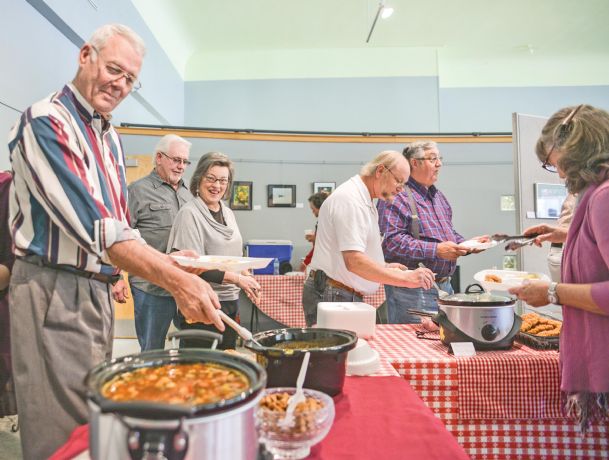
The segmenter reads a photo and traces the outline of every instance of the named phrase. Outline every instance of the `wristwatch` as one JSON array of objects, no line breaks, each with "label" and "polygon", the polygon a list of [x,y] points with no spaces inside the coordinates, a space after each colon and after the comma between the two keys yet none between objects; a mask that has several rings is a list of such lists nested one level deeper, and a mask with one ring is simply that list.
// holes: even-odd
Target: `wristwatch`
[{"label": "wristwatch", "polygon": [[547,296],[549,303],[557,305],[561,305],[559,302],[558,296],[556,291],[558,283],[557,282],[553,282],[549,284]]}]

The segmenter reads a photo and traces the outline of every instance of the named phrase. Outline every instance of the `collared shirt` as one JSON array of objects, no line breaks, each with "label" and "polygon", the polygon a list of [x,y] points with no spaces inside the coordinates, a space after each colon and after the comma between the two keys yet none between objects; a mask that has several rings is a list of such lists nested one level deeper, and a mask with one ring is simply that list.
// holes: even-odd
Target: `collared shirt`
[{"label": "collared shirt", "polygon": [[82,270],[107,274],[118,273],[112,265],[106,250],[117,242],[139,238],[138,232],[130,228],[128,221],[124,156],[118,134],[108,121],[96,112],[71,83],[61,90],[36,103],[26,110],[10,133],[9,148],[14,180],[10,198],[10,216],[12,232],[17,256],[32,254],[39,255],[49,263],[69,265]]},{"label": "collared shirt", "polygon": [[[190,201],[194,197],[181,179],[176,190],[173,186],[165,182],[154,169],[150,174],[130,184],[128,188],[129,194],[128,204],[130,215],[130,223],[132,227],[138,229],[142,237],[151,246],[163,253],[167,253],[167,246],[170,233],[175,217],[184,204]],[[168,292],[157,286],[139,277],[130,276],[130,283],[137,288],[154,295],[170,296]]]},{"label": "collared shirt", "polygon": [[379,201],[377,205],[379,213],[379,228],[384,235],[383,250],[387,262],[396,262],[404,264],[410,269],[418,269],[418,263],[422,262],[439,277],[450,276],[455,270],[456,262],[437,257],[437,247],[439,243],[446,241],[460,243],[465,240],[454,228],[452,222],[452,209],[445,196],[433,185],[427,188],[417,182],[411,177],[407,183],[413,195],[420,221],[420,235],[418,240],[414,238],[412,230],[412,215],[406,191],[400,192],[392,202]]},{"label": "collared shirt", "polygon": [[310,266],[314,270],[323,270],[329,277],[363,293],[373,293],[379,288],[379,283],[367,280],[349,271],[346,267],[342,253],[344,251],[356,251],[364,253],[377,263],[384,264],[378,221],[378,214],[369,192],[360,176],[356,175],[338,187],[323,203],[319,213],[314,254]]}]

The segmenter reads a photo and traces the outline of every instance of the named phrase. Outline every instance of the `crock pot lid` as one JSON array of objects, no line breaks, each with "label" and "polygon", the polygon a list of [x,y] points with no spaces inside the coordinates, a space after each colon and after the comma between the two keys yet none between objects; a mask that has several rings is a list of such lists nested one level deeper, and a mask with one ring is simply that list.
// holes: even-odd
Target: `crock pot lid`
[{"label": "crock pot lid", "polygon": [[459,293],[450,295],[439,299],[438,304],[453,305],[476,306],[505,306],[514,304],[515,300],[509,297],[491,294],[487,292],[482,293]]}]

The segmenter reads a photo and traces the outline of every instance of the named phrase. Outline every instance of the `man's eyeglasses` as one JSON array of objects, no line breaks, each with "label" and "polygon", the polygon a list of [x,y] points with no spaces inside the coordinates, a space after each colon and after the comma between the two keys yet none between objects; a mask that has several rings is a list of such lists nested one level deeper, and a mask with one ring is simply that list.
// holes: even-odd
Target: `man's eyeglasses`
[{"label": "man's eyeglasses", "polygon": [[135,92],[142,88],[142,84],[138,78],[125,71],[119,66],[115,64],[106,62],[101,57],[99,50],[91,44],[91,47],[97,54],[100,59],[105,62],[105,71],[114,79],[111,81],[117,81],[124,77],[127,85],[131,92]]},{"label": "man's eyeglasses", "polygon": [[391,169],[385,166],[384,166],[386,171],[388,171],[393,177],[396,183],[396,186],[399,188],[404,189],[404,188],[406,184],[398,179]]},{"label": "man's eyeglasses", "polygon": [[425,160],[430,162],[431,163],[436,163],[444,161],[442,156],[434,156],[436,157],[431,157],[415,158],[415,160],[419,160],[421,161]]},{"label": "man's eyeglasses", "polygon": [[185,166],[191,165],[191,161],[190,161],[186,159],[177,158],[170,156],[167,154],[161,151],[158,152],[160,153],[167,158],[172,161],[175,166],[182,164]]},{"label": "man's eyeglasses", "polygon": [[549,159],[555,148],[558,143],[563,144],[570,132],[572,122],[575,116],[578,112],[585,104],[581,104],[572,110],[558,126],[555,132],[553,142],[543,163],[541,167],[549,172],[556,173],[557,171],[557,167],[549,163]]},{"label": "man's eyeglasses", "polygon": [[226,178],[216,178],[215,176],[211,175],[205,175],[204,178],[205,182],[209,184],[213,184],[217,182],[221,185],[223,186],[227,184],[228,184],[229,180]]}]

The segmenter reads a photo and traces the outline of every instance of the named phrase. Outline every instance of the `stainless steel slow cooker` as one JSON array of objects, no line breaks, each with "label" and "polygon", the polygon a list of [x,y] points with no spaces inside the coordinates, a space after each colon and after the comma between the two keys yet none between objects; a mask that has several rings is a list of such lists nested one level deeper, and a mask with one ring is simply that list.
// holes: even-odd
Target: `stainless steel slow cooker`
[{"label": "stainless steel slow cooker", "polygon": [[440,327],[440,334],[442,342],[448,345],[453,342],[472,342],[477,350],[483,350],[506,349],[512,346],[514,339],[520,328],[522,319],[515,314],[514,307],[516,300],[510,297],[495,295],[485,292],[481,286],[476,283],[467,287],[466,292],[438,298],[439,313],[433,319]]},{"label": "stainless steel slow cooker", "polygon": [[[171,349],[146,352],[104,362],[90,371],[86,379],[90,412],[90,454],[93,459],[163,458],[170,459],[231,459],[254,460],[257,456],[259,444],[254,421],[254,413],[266,383],[266,372],[256,363],[240,356],[219,351],[203,349]],[[101,391],[104,384],[119,374],[144,367],[153,367],[169,364],[202,363],[200,362],[220,364],[243,373],[249,381],[249,387],[235,397],[215,403],[193,406],[135,401],[129,402],[117,402],[104,397]]]}]

